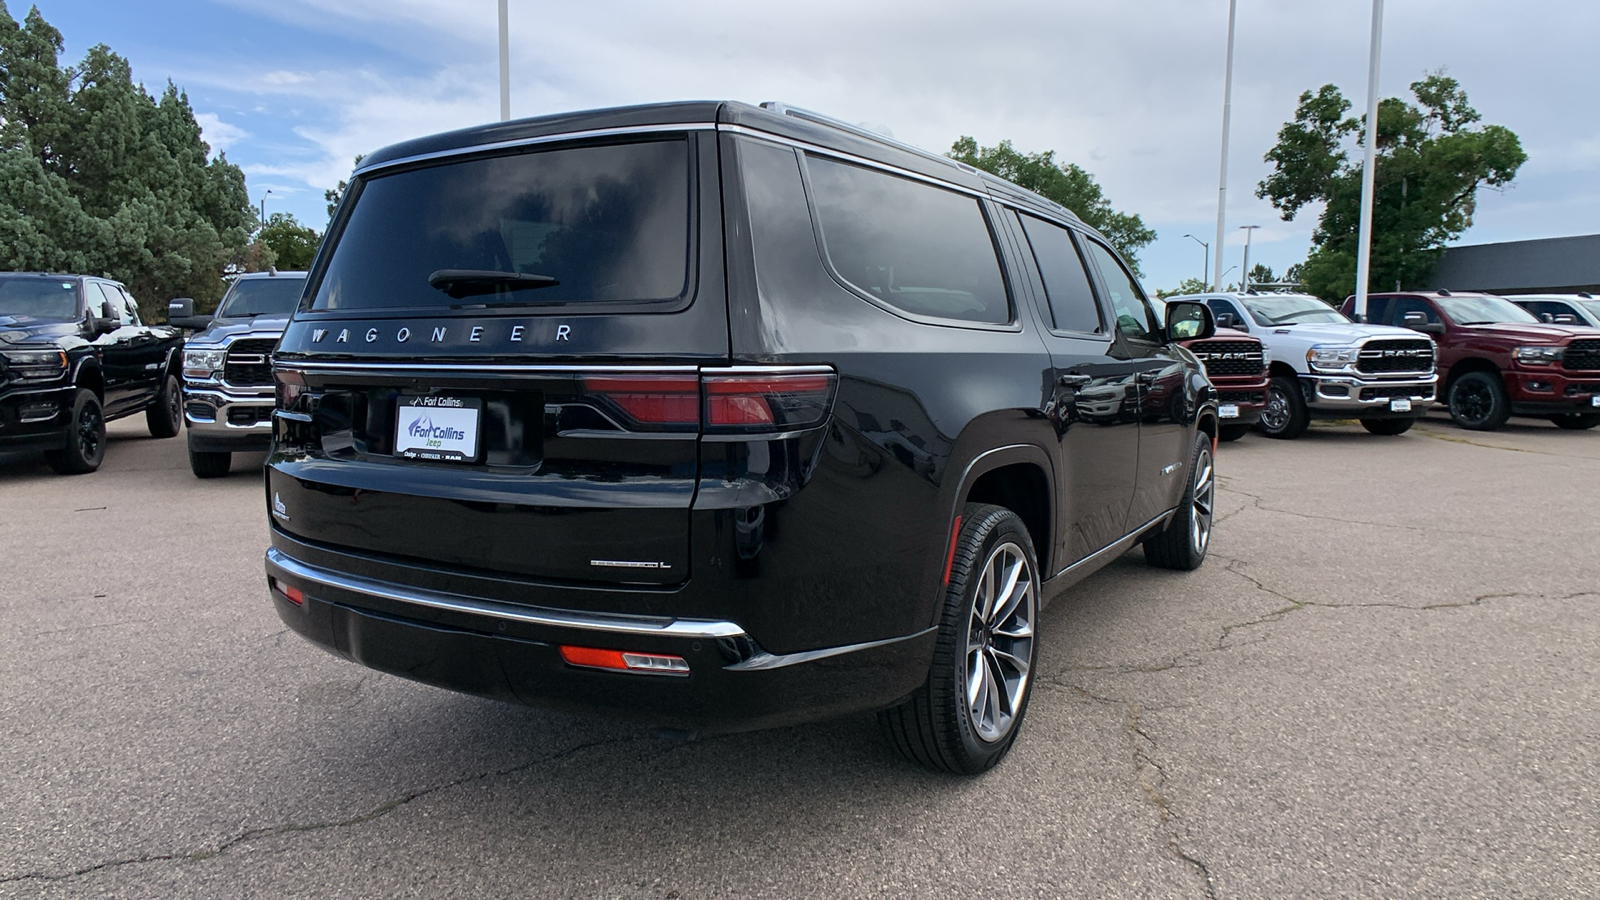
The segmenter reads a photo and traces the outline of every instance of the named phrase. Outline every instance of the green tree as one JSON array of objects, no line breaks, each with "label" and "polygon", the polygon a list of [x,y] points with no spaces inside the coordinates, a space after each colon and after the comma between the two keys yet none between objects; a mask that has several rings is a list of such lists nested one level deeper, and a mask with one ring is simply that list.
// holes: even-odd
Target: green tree
[{"label": "green tree", "polygon": [[1075,164],[1058,164],[1054,151],[1026,154],[1016,151],[1009,140],[1003,140],[995,147],[980,147],[972,136],[961,136],[946,155],[950,158],[996,175],[1043,196],[1071,210],[1087,224],[1099,231],[1139,274],[1138,251],[1155,240],[1156,233],[1144,225],[1139,216],[1115,211],[1091,175]]},{"label": "green tree", "polygon": [[1187,294],[1204,293],[1211,292],[1209,282],[1198,278],[1191,277],[1183,280],[1175,288],[1164,290],[1159,289],[1155,292],[1158,297],[1163,299],[1174,296]]},{"label": "green tree", "polygon": [[[335,188],[324,191],[324,197],[327,202],[327,210],[330,221],[335,213],[339,203],[348,189],[348,184],[346,180],[340,179]],[[354,157],[353,168],[358,167],[366,154],[359,154]]]},{"label": "green tree", "polygon": [[[1504,189],[1527,157],[1516,135],[1501,125],[1476,126],[1481,118],[1456,80],[1436,72],[1410,85],[1414,104],[1390,97],[1380,102],[1377,125],[1375,187],[1369,285],[1384,288],[1418,288],[1430,277],[1446,242],[1460,235],[1472,222],[1478,188]],[[1257,196],[1270,200],[1287,222],[1308,204],[1323,203],[1310,254],[1297,273],[1308,291],[1335,303],[1354,291],[1359,232],[1362,161],[1351,153],[1365,137],[1362,120],[1346,115],[1351,105],[1332,84],[1301,95],[1294,119],[1280,129],[1277,143],[1265,156],[1275,171],[1258,185]]]},{"label": "green tree", "polygon": [[292,214],[279,212],[270,215],[266,224],[258,233],[255,239],[271,250],[274,262],[269,263],[285,270],[303,271],[309,268],[321,237],[320,233],[298,222]]},{"label": "green tree", "polygon": [[1248,278],[1249,283],[1253,285],[1277,283],[1277,279],[1270,266],[1261,263],[1257,263],[1251,267]]},{"label": "green tree", "polygon": [[33,8],[19,26],[0,0],[0,265],[16,269],[50,269],[109,275],[128,284],[149,315],[159,314],[171,296],[187,295],[203,302],[221,297],[221,267],[247,244],[253,219],[242,172],[221,155],[211,160],[186,96],[169,83],[158,101],[134,82],[129,63],[102,44],[91,48],[77,67],[59,67],[62,36]]}]

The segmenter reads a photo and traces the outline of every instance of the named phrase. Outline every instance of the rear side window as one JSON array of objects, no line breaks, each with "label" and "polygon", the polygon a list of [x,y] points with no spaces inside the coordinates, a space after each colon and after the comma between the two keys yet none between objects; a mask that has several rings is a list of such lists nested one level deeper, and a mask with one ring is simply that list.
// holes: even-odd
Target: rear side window
[{"label": "rear side window", "polygon": [[1100,312],[1082,258],[1070,232],[1065,228],[1029,215],[1021,215],[1021,220],[1041,275],[1056,330],[1086,333],[1101,333],[1103,329]]},{"label": "rear side window", "polygon": [[871,169],[813,156],[807,158],[814,202],[829,259],[838,277],[872,300],[914,315],[978,323],[1003,324],[1011,321],[1011,311],[992,235],[978,200],[962,194]]},{"label": "rear side window", "polygon": [[[312,309],[510,306],[667,301],[684,297],[688,283],[690,243],[690,156],[687,138],[622,144],[582,146],[444,163],[365,179],[313,293]],[[430,284],[430,277],[445,270],[481,272],[473,282],[449,285],[456,295]],[[517,275],[548,276],[544,279],[517,279]]]}]

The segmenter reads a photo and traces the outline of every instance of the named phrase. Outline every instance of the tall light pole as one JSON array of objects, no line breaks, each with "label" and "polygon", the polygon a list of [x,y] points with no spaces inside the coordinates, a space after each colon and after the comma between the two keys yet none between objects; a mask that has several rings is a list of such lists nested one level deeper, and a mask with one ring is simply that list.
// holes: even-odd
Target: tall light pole
[{"label": "tall light pole", "polygon": [[1365,322],[1367,309],[1372,215],[1375,187],[1378,91],[1383,0],[1373,0],[1373,6],[1369,60],[1369,93],[1365,124],[1365,142],[1359,231],[1354,313],[1356,321]]},{"label": "tall light pole", "polygon": [[260,225],[264,228],[267,222],[265,214],[265,204],[267,196],[272,193],[272,189],[266,189],[262,197],[260,203]]},{"label": "tall light pole", "polygon": [[1201,281],[1205,281],[1205,275],[1210,272],[1209,251],[1209,244],[1199,239],[1191,234],[1186,234],[1182,236],[1193,240],[1204,248],[1205,254]]},{"label": "tall light pole", "polygon": [[1249,256],[1251,240],[1254,230],[1262,227],[1258,225],[1239,226],[1241,230],[1246,230],[1247,234],[1242,266],[1242,291],[1247,293],[1250,289],[1250,279]]},{"label": "tall light pole", "polygon": [[1229,136],[1231,113],[1231,94],[1236,12],[1236,0],[1230,0],[1225,71],[1225,79],[1217,217],[1215,242],[1219,249],[1212,289],[1220,292],[1222,285],[1222,253],[1224,238]]},{"label": "tall light pole", "polygon": [[498,33],[500,96],[500,121],[508,121],[510,117],[509,80],[508,0],[499,0],[498,9]]}]

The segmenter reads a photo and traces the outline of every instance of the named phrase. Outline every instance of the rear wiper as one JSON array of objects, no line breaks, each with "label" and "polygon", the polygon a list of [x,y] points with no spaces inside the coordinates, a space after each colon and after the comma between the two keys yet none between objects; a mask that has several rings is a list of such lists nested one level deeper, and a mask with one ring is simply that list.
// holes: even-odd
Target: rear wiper
[{"label": "rear wiper", "polygon": [[441,269],[433,272],[428,279],[429,285],[456,299],[495,292],[502,290],[530,290],[556,286],[560,283],[556,278],[547,275],[491,270],[461,269]]}]

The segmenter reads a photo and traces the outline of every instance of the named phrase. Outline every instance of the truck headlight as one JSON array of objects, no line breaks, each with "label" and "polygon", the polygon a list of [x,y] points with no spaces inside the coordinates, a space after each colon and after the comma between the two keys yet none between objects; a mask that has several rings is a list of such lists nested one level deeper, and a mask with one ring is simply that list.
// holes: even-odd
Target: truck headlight
[{"label": "truck headlight", "polygon": [[19,351],[14,350],[5,352],[4,357],[7,367],[19,381],[36,382],[50,381],[60,378],[66,374],[68,365],[65,353],[58,350],[36,351]]},{"label": "truck headlight", "polygon": [[214,378],[217,372],[223,367],[226,356],[226,349],[184,349],[184,377],[209,380]]},{"label": "truck headlight", "polygon": [[1547,365],[1560,362],[1563,355],[1563,348],[1559,346],[1523,346],[1515,349],[1513,354],[1516,362],[1527,365]]},{"label": "truck headlight", "polygon": [[1353,372],[1357,358],[1358,347],[1324,346],[1312,346],[1306,353],[1307,364],[1312,370],[1328,372]]}]

